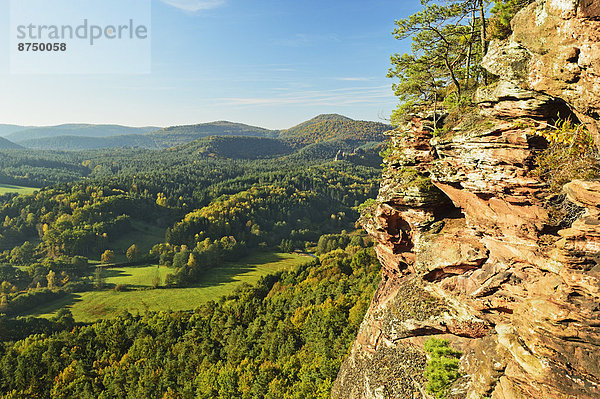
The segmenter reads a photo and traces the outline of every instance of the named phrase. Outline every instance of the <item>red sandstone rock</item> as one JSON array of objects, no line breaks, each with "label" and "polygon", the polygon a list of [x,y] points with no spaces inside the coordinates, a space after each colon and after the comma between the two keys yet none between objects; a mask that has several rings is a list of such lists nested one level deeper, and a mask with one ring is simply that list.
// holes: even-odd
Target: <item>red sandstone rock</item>
[{"label": "red sandstone rock", "polygon": [[548,189],[531,171],[537,148],[530,128],[544,126],[545,119],[572,107],[593,132],[600,124],[600,2],[589,0],[540,0],[522,11],[513,22],[514,35],[507,43],[493,43],[483,65],[501,78],[500,83],[477,94],[481,109],[480,123],[455,129],[449,137],[431,138],[431,120],[416,117],[390,135],[395,150],[388,161],[376,209],[360,221],[377,242],[377,253],[383,267],[383,280],[366,315],[352,351],[342,367],[333,391],[333,398],[425,398],[423,382],[424,353],[421,346],[427,337],[441,334],[464,352],[460,366],[465,375],[453,386],[453,398],[544,399],[600,398],[600,181],[573,181],[563,187],[568,201],[576,209],[569,226],[560,230],[553,225],[547,207]]}]

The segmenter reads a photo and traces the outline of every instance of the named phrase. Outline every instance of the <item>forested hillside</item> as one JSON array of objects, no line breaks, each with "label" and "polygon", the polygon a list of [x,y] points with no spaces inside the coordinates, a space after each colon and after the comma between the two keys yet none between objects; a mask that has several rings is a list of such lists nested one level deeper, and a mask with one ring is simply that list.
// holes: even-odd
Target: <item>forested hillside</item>
[{"label": "forested hillside", "polygon": [[213,136],[197,140],[180,148],[173,149],[173,151],[180,151],[207,157],[215,157],[237,159],[273,158],[292,153],[293,148],[283,141],[274,139],[257,137],[242,137]]},{"label": "forested hillside", "polygon": [[22,148],[22,147],[4,138],[0,137],[0,149],[15,149]]},{"label": "forested hillside", "polygon": [[391,129],[391,126],[382,123],[366,121],[356,121],[340,115],[332,114],[324,114],[289,129],[281,131],[280,138],[296,146],[300,146],[332,140],[351,140],[362,143],[369,142],[380,142],[385,140],[383,133]]},{"label": "forested hillside", "polygon": [[17,331],[5,320],[0,320],[5,339],[8,331],[16,336],[41,329],[50,335],[33,335],[18,342],[4,342],[1,347],[0,372],[0,389],[7,398],[31,397],[74,398],[122,397],[205,398],[327,398],[338,369],[359,326],[379,276],[379,266],[371,248],[363,248],[362,239],[358,245],[345,244],[302,267],[265,277],[255,286],[245,286],[228,296],[209,302],[192,312],[164,312],[141,315],[122,314],[112,319],[89,325],[76,324],[67,312],[63,312],[50,322],[30,320],[21,323]]},{"label": "forested hillside", "polygon": [[154,133],[158,135],[168,136],[171,135],[175,136],[184,135],[199,137],[216,135],[231,136],[244,136],[267,137],[271,137],[276,136],[277,132],[275,131],[253,126],[225,121],[220,121],[216,122],[192,125],[176,126],[165,128]]}]

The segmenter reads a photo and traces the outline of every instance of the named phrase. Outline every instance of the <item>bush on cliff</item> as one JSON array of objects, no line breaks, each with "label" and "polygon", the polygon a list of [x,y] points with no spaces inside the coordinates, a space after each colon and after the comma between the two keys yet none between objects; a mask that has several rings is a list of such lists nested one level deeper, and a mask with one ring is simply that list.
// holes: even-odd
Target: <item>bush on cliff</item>
[{"label": "bush on cliff", "polygon": [[452,383],[462,376],[459,371],[459,359],[463,352],[452,349],[449,344],[448,340],[442,339],[430,338],[424,343],[424,348],[428,355],[428,360],[424,375],[427,381],[426,388],[427,392],[433,395],[437,399],[443,399],[447,397]]},{"label": "bush on cliff", "polygon": [[539,154],[536,158],[537,167],[536,174],[550,185],[551,190],[557,192],[561,191],[563,185],[574,179],[591,179],[600,178],[600,157],[589,132],[583,125],[575,124],[569,120],[560,120],[548,130],[539,131],[535,133],[545,138],[548,143],[548,148]]}]

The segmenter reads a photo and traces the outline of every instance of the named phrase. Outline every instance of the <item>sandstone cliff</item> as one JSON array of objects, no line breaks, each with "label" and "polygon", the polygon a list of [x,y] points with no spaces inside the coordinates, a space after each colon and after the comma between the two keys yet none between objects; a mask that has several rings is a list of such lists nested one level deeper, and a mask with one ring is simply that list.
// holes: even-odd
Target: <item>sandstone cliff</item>
[{"label": "sandstone cliff", "polygon": [[377,205],[364,213],[360,221],[378,243],[377,252],[383,266],[382,280],[351,351],[341,369],[333,391],[333,398],[427,398],[422,374],[426,361],[422,343],[430,336],[444,337],[464,353],[459,363],[464,376],[454,383],[451,398],[600,398],[600,181],[573,181],[565,185],[562,194],[555,194],[534,174],[534,157],[546,144],[533,134],[559,113],[584,122],[600,146],[600,3],[595,0],[539,0],[520,12],[513,21],[513,35],[508,41],[492,43],[483,66],[500,79],[497,83],[478,92],[479,111],[465,118],[453,131],[443,137],[432,137],[432,119],[419,115],[390,133],[393,151],[387,160]]}]

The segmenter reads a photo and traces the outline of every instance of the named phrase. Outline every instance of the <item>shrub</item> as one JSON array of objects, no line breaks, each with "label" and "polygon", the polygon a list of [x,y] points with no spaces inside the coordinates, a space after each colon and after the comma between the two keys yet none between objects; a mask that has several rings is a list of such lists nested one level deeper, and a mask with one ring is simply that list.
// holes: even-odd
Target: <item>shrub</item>
[{"label": "shrub", "polygon": [[548,148],[539,154],[536,158],[537,167],[535,174],[550,185],[550,189],[555,192],[560,192],[563,185],[574,179],[592,179],[600,177],[600,161],[598,152],[590,132],[582,125],[573,123],[569,120],[560,120],[548,130],[537,131],[536,135],[544,137],[548,143]]},{"label": "shrub", "polygon": [[161,284],[161,278],[158,269],[157,270],[157,274],[153,277],[152,282],[152,284],[153,288],[157,289],[160,288]]},{"label": "shrub", "polygon": [[449,344],[449,340],[430,338],[424,343],[424,348],[428,355],[428,361],[426,366],[424,375],[427,381],[426,388],[427,392],[435,396],[436,399],[442,399],[447,397],[452,383],[462,376],[459,371],[459,359],[463,352],[452,349]]},{"label": "shrub", "polygon": [[119,292],[123,292],[128,290],[128,286],[125,284],[117,284],[114,288],[115,291]]},{"label": "shrub", "polygon": [[373,215],[374,211],[378,204],[376,199],[370,198],[363,203],[359,205],[358,210],[360,214]]}]

